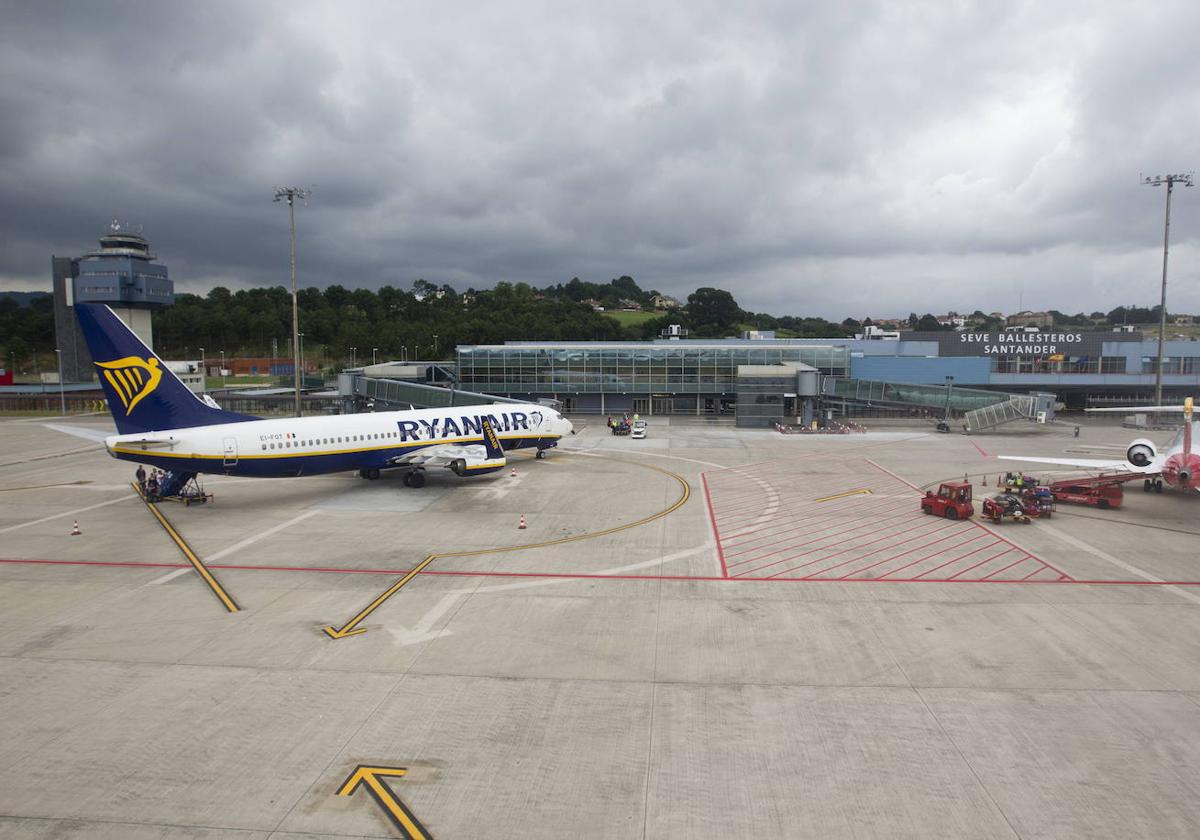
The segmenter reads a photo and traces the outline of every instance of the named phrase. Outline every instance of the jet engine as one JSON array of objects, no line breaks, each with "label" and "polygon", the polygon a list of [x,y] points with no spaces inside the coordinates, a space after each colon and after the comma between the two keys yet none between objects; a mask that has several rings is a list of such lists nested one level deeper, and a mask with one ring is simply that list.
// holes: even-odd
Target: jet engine
[{"label": "jet engine", "polygon": [[1145,439],[1137,439],[1131,443],[1127,450],[1127,460],[1136,467],[1144,467],[1150,464],[1156,454],[1156,450],[1152,441]]}]

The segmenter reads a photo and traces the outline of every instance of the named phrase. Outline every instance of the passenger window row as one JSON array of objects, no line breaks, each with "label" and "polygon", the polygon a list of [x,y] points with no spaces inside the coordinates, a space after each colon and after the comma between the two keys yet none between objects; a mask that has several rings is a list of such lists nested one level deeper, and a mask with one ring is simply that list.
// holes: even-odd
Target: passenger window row
[{"label": "passenger window row", "polygon": [[387,432],[362,435],[341,436],[333,438],[327,438],[303,441],[285,441],[277,443],[263,443],[261,447],[263,451],[288,448],[297,448],[366,441],[367,440],[381,440],[394,438],[398,436],[398,432]]}]

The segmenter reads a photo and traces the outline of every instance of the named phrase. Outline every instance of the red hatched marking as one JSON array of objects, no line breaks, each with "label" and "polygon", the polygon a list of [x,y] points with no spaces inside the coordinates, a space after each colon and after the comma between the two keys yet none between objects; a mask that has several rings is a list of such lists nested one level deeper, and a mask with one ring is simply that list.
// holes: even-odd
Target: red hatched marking
[{"label": "red hatched marking", "polygon": [[[745,580],[837,580],[1034,582],[1071,581],[1070,576],[983,524],[975,521],[931,520],[920,512],[916,486],[870,459],[838,460],[838,472],[812,471],[812,459],[761,464],[707,472],[702,475],[711,524],[717,543],[723,577]],[[826,468],[835,455],[819,464]]]}]

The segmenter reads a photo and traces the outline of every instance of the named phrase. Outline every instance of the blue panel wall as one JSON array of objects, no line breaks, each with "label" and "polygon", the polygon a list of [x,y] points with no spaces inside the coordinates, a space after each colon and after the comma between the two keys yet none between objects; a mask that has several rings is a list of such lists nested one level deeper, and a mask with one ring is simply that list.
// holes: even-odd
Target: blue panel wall
[{"label": "blue panel wall", "polygon": [[926,358],[872,356],[868,357],[851,357],[850,376],[857,379],[880,380],[898,383],[945,385],[945,376],[953,376],[956,386],[988,385],[991,372],[991,359],[983,357],[938,357]]}]

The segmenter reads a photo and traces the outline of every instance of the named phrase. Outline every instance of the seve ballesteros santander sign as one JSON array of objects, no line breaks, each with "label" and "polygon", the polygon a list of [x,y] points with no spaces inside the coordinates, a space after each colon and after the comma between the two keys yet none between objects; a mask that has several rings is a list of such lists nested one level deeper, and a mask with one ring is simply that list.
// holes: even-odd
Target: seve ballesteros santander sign
[{"label": "seve ballesteros santander sign", "polygon": [[1000,355],[1037,356],[1070,353],[1074,347],[1081,347],[1085,337],[1083,333],[1030,333],[1024,332],[984,333],[972,333],[964,332],[959,334],[960,343],[974,346],[985,355]]},{"label": "seve ballesteros santander sign", "polygon": [[1098,357],[1102,355],[1103,344],[1113,342],[1143,341],[1141,333],[1087,332],[1027,332],[1022,329],[984,332],[907,332],[901,334],[901,341],[937,342],[940,356],[1003,356],[1044,357],[1054,355],[1064,355],[1070,357]]}]

